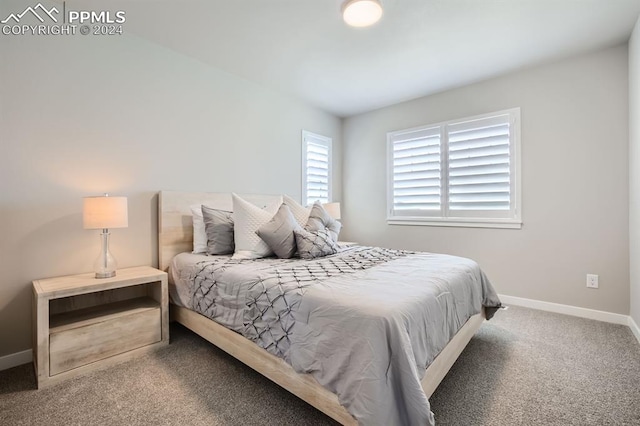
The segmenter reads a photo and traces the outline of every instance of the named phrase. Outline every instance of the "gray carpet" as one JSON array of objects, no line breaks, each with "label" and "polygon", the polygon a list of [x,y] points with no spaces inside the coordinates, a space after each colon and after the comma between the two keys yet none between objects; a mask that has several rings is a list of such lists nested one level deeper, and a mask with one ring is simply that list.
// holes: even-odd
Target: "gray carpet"
[{"label": "gray carpet", "polygon": [[[483,325],[431,399],[437,425],[640,425],[640,346],[627,327],[515,307],[511,307]],[[184,328],[174,323],[171,329],[171,345],[151,355],[62,383],[36,392],[32,367],[27,365],[0,372],[0,425],[333,425],[333,421]]]}]

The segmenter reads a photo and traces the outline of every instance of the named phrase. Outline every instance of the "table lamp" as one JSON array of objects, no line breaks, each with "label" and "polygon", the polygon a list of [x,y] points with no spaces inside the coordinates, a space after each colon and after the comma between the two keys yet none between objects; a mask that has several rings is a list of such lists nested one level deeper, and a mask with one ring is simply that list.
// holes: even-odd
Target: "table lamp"
[{"label": "table lamp", "polygon": [[83,205],[83,225],[84,229],[101,229],[101,253],[94,265],[95,274],[95,278],[109,278],[116,275],[117,263],[109,251],[109,228],[124,228],[128,227],[128,220],[127,197],[112,197],[105,193],[104,196],[85,197]]},{"label": "table lamp", "polygon": [[340,220],[341,216],[340,203],[338,202],[333,202],[329,203],[323,204],[323,207],[327,212],[333,219]]}]

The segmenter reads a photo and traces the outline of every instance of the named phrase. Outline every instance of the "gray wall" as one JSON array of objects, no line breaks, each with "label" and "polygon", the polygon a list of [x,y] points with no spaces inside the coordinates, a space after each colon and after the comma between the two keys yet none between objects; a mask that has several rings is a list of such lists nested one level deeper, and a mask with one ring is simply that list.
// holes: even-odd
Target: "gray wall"
[{"label": "gray wall", "polygon": [[629,163],[629,176],[630,186],[629,198],[630,208],[629,212],[630,220],[630,269],[631,291],[630,297],[631,305],[631,315],[636,324],[640,325],[640,17],[629,42],[629,105],[630,111]]},{"label": "gray wall", "polygon": [[[343,192],[344,238],[369,244],[453,254],[473,258],[483,267],[499,292],[503,294],[624,314],[629,314],[629,298],[628,109],[628,81],[627,44],[573,58],[400,104],[346,119],[343,128]],[[520,230],[486,229],[386,225],[386,132],[521,106],[522,122],[522,191],[524,227]],[[586,273],[600,274],[600,290],[586,289]]]},{"label": "gray wall", "polygon": [[157,190],[228,191],[301,195],[301,134],[302,128],[334,138],[335,199],[341,198],[341,119],[128,34],[121,37],[0,37],[0,211],[2,227],[0,247],[0,356],[31,348],[31,279],[90,271],[99,251],[98,231],[82,230],[82,197],[106,192],[129,197],[129,228],[112,230],[112,252],[122,267],[157,263]]}]

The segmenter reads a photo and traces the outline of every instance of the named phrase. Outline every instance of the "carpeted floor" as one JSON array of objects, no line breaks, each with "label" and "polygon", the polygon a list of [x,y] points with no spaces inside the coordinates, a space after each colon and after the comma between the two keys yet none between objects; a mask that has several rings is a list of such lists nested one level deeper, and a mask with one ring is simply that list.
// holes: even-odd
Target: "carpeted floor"
[{"label": "carpeted floor", "polygon": [[[484,324],[431,399],[437,425],[640,425],[640,345],[627,327],[522,308],[513,307],[498,313],[494,319]],[[0,372],[0,425],[277,425],[333,425],[333,421],[181,326],[173,324],[171,330],[171,345],[151,355],[37,391],[31,364]]]}]

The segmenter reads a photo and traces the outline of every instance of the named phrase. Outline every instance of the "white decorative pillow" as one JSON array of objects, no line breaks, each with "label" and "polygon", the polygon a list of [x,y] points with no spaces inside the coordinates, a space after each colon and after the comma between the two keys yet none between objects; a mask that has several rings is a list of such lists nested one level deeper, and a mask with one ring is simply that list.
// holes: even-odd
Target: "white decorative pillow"
[{"label": "white decorative pillow", "polygon": [[202,212],[202,207],[201,203],[196,205],[191,205],[190,208],[192,214],[193,230],[193,251],[192,253],[196,254],[207,253],[207,237],[205,225]]},{"label": "white decorative pillow", "polygon": [[269,247],[258,235],[256,232],[261,226],[270,221],[275,214],[282,203],[281,199],[263,209],[256,206],[233,193],[232,195],[233,209],[234,232],[235,252],[232,259],[256,259],[272,255],[273,251]]},{"label": "white decorative pillow", "polygon": [[301,227],[305,227],[308,220],[311,212],[311,208],[307,208],[301,205],[294,199],[287,195],[283,195],[283,204],[287,205],[296,220]]}]

